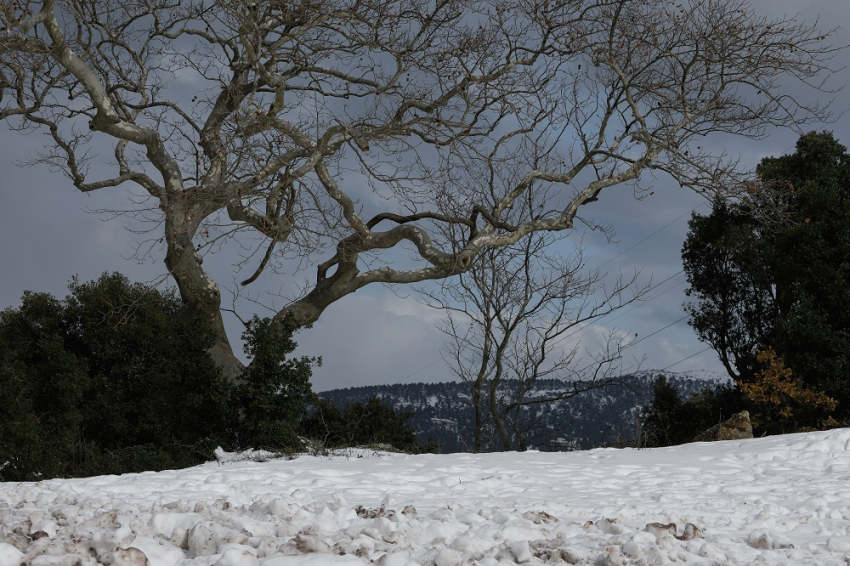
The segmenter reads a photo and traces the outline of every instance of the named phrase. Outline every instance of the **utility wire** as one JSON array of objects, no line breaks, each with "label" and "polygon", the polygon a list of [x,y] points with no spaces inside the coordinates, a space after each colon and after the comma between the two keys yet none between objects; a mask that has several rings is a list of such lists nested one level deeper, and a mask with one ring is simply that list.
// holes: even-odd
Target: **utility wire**
[{"label": "utility wire", "polygon": [[658,371],[666,371],[666,370],[692,358],[703,353],[712,348],[709,346],[698,352],[669,365]]},{"label": "utility wire", "polygon": [[649,299],[639,302],[629,309],[619,314],[615,317],[608,320],[607,322],[610,323],[614,321],[651,302],[661,296],[680,287],[686,283],[686,281],[682,281]]},{"label": "utility wire", "polygon": [[688,318],[688,314],[679,319],[667,325],[660,329],[655,331],[648,335],[644,336],[638,340],[630,343],[623,347],[623,351],[661,332],[666,329],[679,323]]},{"label": "utility wire", "polygon": [[[689,316],[685,315],[685,316],[655,331],[648,335],[642,337],[638,340],[624,346],[621,352],[681,322]],[[665,371],[681,363],[699,355],[712,348],[709,346],[700,351],[665,367],[657,371]],[[404,378],[398,381],[398,383],[402,383],[434,365],[442,359],[438,359],[420,369],[415,371]],[[583,371],[590,368],[594,364],[591,364],[580,371]]]},{"label": "utility wire", "polygon": [[[680,220],[700,207],[704,206],[704,202],[698,205],[691,210],[684,213],[668,223],[608,260],[598,266],[602,267],[623,255]],[[607,322],[612,322],[617,319],[648,303],[662,295],[676,288],[685,282],[682,282],[649,299],[640,302],[631,308],[619,314]],[[558,344],[567,338],[581,332],[590,326],[595,322],[603,319],[615,311],[613,311],[592,320],[576,331],[558,339],[552,345]],[[684,272],[684,270],[681,270],[648,289],[647,294]]]},{"label": "utility wire", "polygon": [[598,266],[601,267],[609,263],[625,254],[644,242],[680,220],[705,204],[704,202],[693,209],[684,213],[657,230],[618,254]]},{"label": "utility wire", "polygon": [[[582,327],[552,342],[551,346],[554,346],[562,342],[571,336],[583,334],[585,330],[597,322],[617,311],[613,310],[605,314],[587,321]],[[620,313],[615,317],[606,321],[610,323],[640,307],[641,307],[683,284],[684,281],[672,287],[647,300],[639,302],[632,307]],[[684,272],[683,269],[657,284],[651,287],[647,290],[647,294]]]},{"label": "utility wire", "polygon": [[[615,260],[664,230],[705,204],[701,202],[697,207],[684,213],[613,257],[599,265],[600,268]],[[604,318],[615,311],[611,312],[589,321],[579,329],[558,339],[551,344],[553,346],[562,342],[568,338],[578,333],[582,332],[596,322]],[[624,315],[670,291],[681,285],[680,283],[645,301],[643,301],[609,321],[610,322],[619,318]],[[401,379],[398,383],[402,383],[431,367],[444,359],[440,358],[413,372]],[[687,314],[686,316],[643,338],[624,347],[625,349],[646,339],[687,318]],[[685,271],[681,270],[653,286],[646,292],[649,293]]]},{"label": "utility wire", "polygon": [[[625,345],[619,350],[619,354],[647,339],[679,323],[688,318],[688,314],[679,319],[635,341]],[[597,364],[591,363],[575,373],[579,375]]]},{"label": "utility wire", "polygon": [[437,363],[437,362],[444,361],[443,358],[438,358],[429,364],[419,369],[408,375],[404,378],[398,381],[398,383],[404,383],[409,379],[429,368]]}]

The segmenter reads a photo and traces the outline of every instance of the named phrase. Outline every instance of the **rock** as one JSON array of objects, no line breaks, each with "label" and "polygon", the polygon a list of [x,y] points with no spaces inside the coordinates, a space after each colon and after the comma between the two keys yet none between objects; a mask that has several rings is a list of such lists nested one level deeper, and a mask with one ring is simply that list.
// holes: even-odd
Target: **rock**
[{"label": "rock", "polygon": [[727,420],[712,427],[694,438],[695,442],[719,441],[745,439],[753,438],[752,427],[748,411],[743,411],[733,415]]}]

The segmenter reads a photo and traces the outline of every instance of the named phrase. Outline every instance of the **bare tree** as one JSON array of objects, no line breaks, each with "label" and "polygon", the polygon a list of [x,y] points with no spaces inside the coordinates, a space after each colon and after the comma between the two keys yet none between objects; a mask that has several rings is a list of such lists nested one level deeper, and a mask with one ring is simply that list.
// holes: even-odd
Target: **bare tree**
[{"label": "bare tree", "polygon": [[[476,453],[486,449],[492,440],[487,434],[487,425],[491,421],[502,450],[527,449],[527,434],[533,427],[522,417],[525,408],[566,400],[589,390],[612,385],[619,374],[621,355],[625,337],[614,330],[607,331],[598,350],[590,353],[593,361],[579,368],[575,365],[583,346],[579,340],[566,341],[594,321],[642,298],[648,288],[636,285],[637,274],[606,284],[604,274],[589,269],[581,247],[567,258],[547,252],[554,237],[537,233],[511,246],[481,252],[471,268],[443,286],[441,294],[428,294],[429,304],[445,311],[445,323],[442,328],[448,337],[446,352],[450,371],[468,385],[474,418],[472,448]],[[562,379],[566,384],[555,391],[541,392],[536,389],[539,380]]]},{"label": "bare tree", "polygon": [[[249,253],[239,267],[253,271],[246,284],[289,257],[317,270],[309,287],[276,314],[306,324],[316,320],[331,303],[371,283],[403,284],[444,278],[466,271],[481,250],[512,245],[533,232],[572,230],[580,209],[610,187],[636,181],[647,170],[667,172],[683,185],[702,190],[734,185],[740,176],[734,164],[703,149],[703,136],[716,133],[762,138],[769,128],[823,119],[824,108],[803,105],[784,91],[792,80],[819,89],[834,49],[824,42],[827,34],[795,20],[768,20],[753,13],[743,0],[687,0],[678,4],[644,0],[89,0],[5,0],[0,5],[0,117],[22,131],[40,129],[51,135],[51,144],[32,160],[62,171],[80,192],[102,191],[127,184],[140,188],[145,199],[137,212],[158,224],[149,254],[161,253],[190,313],[211,318],[220,337],[213,355],[231,373],[239,370],[223,328],[220,287],[202,268],[204,255],[233,242]],[[520,223],[511,210],[519,197],[536,202],[540,213]],[[413,263],[380,262],[399,246],[414,252]],[[510,162],[512,175],[494,173]]]}]

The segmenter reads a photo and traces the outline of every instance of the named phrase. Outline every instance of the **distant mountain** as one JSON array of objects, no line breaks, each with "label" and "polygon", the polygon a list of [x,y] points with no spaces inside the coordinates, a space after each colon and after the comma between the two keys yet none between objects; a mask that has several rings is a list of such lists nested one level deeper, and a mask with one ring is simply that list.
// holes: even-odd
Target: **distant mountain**
[{"label": "distant mountain", "polygon": [[[626,444],[636,437],[638,414],[652,399],[652,382],[662,374],[687,398],[706,387],[715,387],[730,380],[718,374],[642,371],[618,378],[616,383],[601,389],[590,390],[572,398],[530,406],[524,409],[511,425],[526,431],[527,448],[548,451],[562,451]],[[468,385],[460,382],[414,383],[358,387],[327,391],[319,394],[339,407],[376,396],[396,409],[413,413],[411,423],[420,441],[435,440],[443,453],[470,451],[474,417]],[[533,396],[545,397],[547,393],[562,391],[569,387],[569,382],[558,380],[540,380]],[[489,418],[485,425],[486,436],[492,446],[498,446],[492,422]],[[504,387],[512,387],[509,380]]]}]

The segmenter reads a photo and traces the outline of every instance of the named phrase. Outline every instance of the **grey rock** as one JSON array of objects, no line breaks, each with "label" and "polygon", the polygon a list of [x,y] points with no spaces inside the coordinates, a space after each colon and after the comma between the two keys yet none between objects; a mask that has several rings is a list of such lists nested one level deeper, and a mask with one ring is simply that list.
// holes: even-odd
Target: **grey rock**
[{"label": "grey rock", "polygon": [[733,414],[729,419],[710,428],[694,438],[694,442],[733,440],[753,438],[752,427],[748,410]]}]

